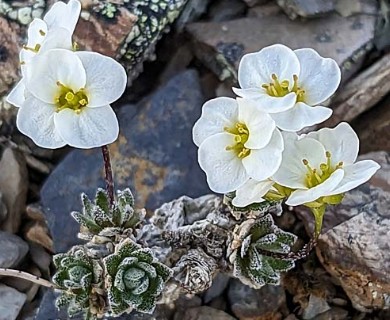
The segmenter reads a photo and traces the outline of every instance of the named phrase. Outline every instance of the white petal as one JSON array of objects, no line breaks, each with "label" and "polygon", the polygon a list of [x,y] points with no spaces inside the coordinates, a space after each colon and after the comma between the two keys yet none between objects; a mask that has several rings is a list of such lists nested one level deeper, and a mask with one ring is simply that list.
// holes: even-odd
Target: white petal
[{"label": "white petal", "polygon": [[76,92],[85,87],[86,81],[86,74],[83,65],[77,55],[73,52],[63,49],[53,49],[38,55],[34,59],[34,64],[33,68],[27,68],[27,76],[26,87],[35,97],[47,103],[54,103],[60,88],[57,83],[59,82]]},{"label": "white petal", "polygon": [[56,127],[64,140],[71,146],[78,148],[88,149],[105,145],[112,143],[117,139],[119,132],[119,125],[115,114],[111,107],[109,105],[98,108],[84,108],[80,114],[75,113],[72,109],[66,109],[56,114],[54,119]]},{"label": "white petal", "polygon": [[295,134],[282,132],[285,142],[285,148],[283,154],[283,159],[279,169],[273,176],[273,179],[280,185],[295,189],[307,189],[305,182],[306,175],[308,171],[307,167],[303,164],[303,159],[307,160],[312,169],[318,169],[321,163],[326,162],[325,150],[322,144],[316,140],[305,137],[299,140],[294,140]]},{"label": "white petal", "polygon": [[227,151],[226,147],[234,144],[234,136],[227,133],[221,133],[208,137],[200,146],[198,152],[198,161],[201,167],[205,172],[207,176],[207,181],[211,190],[218,193],[226,193],[234,191],[246,182],[249,178],[249,177],[245,170],[240,158],[232,151]]},{"label": "white petal", "polygon": [[315,139],[322,143],[325,149],[331,153],[331,164],[334,166],[338,164],[341,160],[345,165],[351,164],[355,162],[359,151],[359,139],[357,135],[352,128],[348,123],[343,122],[334,128],[331,129],[327,128],[323,128],[316,132],[310,132],[307,136]]},{"label": "white petal", "polygon": [[95,52],[85,52],[76,52],[76,54],[81,60],[87,76],[86,90],[89,100],[88,107],[98,107],[109,104],[117,100],[123,93],[126,87],[127,77],[125,70],[118,62],[111,58]]},{"label": "white petal", "polygon": [[231,128],[237,123],[238,119],[238,105],[236,100],[231,98],[221,97],[214,99],[210,100],[205,103],[202,108],[202,115],[195,124],[193,128],[193,137],[194,143],[198,146],[207,138],[215,134],[219,133],[223,133],[225,127]]},{"label": "white petal", "polygon": [[237,207],[245,207],[249,205],[254,203],[258,203],[264,201],[263,197],[271,188],[274,182],[270,180],[261,181],[257,181],[253,179],[249,179],[246,183],[236,190],[236,194],[234,199],[232,200],[232,204]]},{"label": "white petal", "polygon": [[26,99],[23,105],[18,111],[16,124],[19,130],[24,134],[31,138],[34,142],[37,145],[44,148],[54,149],[66,145],[65,141],[61,137],[55,127],[54,122],[55,106],[53,105],[47,104],[31,96]]},{"label": "white petal", "polygon": [[381,166],[375,162],[371,160],[364,160],[348,166],[343,167],[344,173],[344,178],[340,183],[335,190],[333,190],[332,194],[338,194],[346,192],[353,189],[362,184],[368,181],[376,172]]},{"label": "white petal", "polygon": [[67,29],[63,28],[57,28],[49,30],[46,36],[38,53],[39,54],[40,54],[51,49],[66,49],[71,50],[73,45],[72,42],[72,35]]},{"label": "white petal", "polygon": [[326,196],[334,194],[333,191],[339,184],[342,180],[344,176],[344,170],[339,169],[332,173],[330,177],[322,183],[315,187],[305,190],[297,190],[292,193],[286,202],[287,205],[294,206],[314,201],[323,196]]},{"label": "white petal", "polygon": [[332,109],[320,106],[313,107],[306,104],[302,102],[297,102],[294,107],[286,111],[279,113],[274,113],[270,115],[275,121],[277,127],[285,131],[291,131],[295,132],[300,130],[305,127],[320,123],[324,121],[330,117],[332,113]]},{"label": "white petal", "polygon": [[316,105],[326,100],[335,92],[339,85],[341,80],[341,75],[340,68],[334,60],[330,58],[323,58],[313,49],[306,48],[304,49],[299,49],[294,51],[300,62],[301,68],[298,80],[299,86],[305,90],[305,102],[310,105]]},{"label": "white petal", "polygon": [[241,60],[238,71],[238,81],[242,89],[253,88],[261,88],[263,84],[267,84],[272,82],[272,74],[276,74],[276,75],[280,81],[287,80],[292,84],[294,74],[299,76],[300,69],[299,60],[293,51],[284,45],[276,44],[265,48],[264,48],[258,52],[244,55]]},{"label": "white petal", "polygon": [[258,110],[268,113],[276,113],[288,110],[294,106],[296,102],[296,93],[292,92],[283,97],[274,97],[267,94],[259,90],[249,89],[243,89],[233,88],[233,91],[239,96],[246,99],[251,100],[254,102]]},{"label": "white petal", "polygon": [[32,22],[30,24],[27,31],[28,38],[27,41],[27,46],[33,48],[34,48],[36,44],[41,44],[44,39],[47,32],[47,27],[46,23],[42,20],[37,18],[34,18]]},{"label": "white petal", "polygon": [[6,101],[11,104],[18,108],[22,106],[26,99],[25,96],[25,86],[24,81],[23,79],[19,81],[11,91],[8,96],[7,95]]},{"label": "white petal", "polygon": [[79,17],[81,9],[81,5],[79,1],[75,0],[71,0],[66,4],[60,1],[55,3],[47,13],[44,17],[44,20],[47,24],[49,29],[53,28],[58,27],[66,28],[71,34],[73,33]]},{"label": "white petal", "polygon": [[275,130],[270,141],[268,145],[261,149],[251,150],[249,155],[241,160],[247,172],[250,177],[259,181],[267,179],[273,175],[278,169],[282,161],[283,139],[281,133],[277,130]]},{"label": "white petal", "polygon": [[238,118],[239,122],[244,123],[247,127],[249,131],[249,136],[247,142],[245,143],[245,147],[251,149],[260,149],[266,146],[269,142],[274,132],[275,127],[275,123],[270,116],[266,113],[259,111],[253,101],[241,98],[237,98],[239,108],[238,109],[239,113]]}]

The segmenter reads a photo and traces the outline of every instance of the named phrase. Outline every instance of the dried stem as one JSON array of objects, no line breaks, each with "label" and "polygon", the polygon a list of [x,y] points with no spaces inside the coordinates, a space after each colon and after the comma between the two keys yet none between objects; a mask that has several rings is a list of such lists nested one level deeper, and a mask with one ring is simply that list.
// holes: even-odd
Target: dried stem
[{"label": "dried stem", "polygon": [[23,271],[17,270],[12,269],[0,268],[0,276],[3,276],[14,277],[26,280],[49,288],[55,289],[56,287],[54,284],[47,280]]},{"label": "dried stem", "polygon": [[105,145],[101,147],[102,149],[103,161],[104,159],[105,176],[106,190],[108,194],[110,201],[110,205],[112,206],[114,202],[114,184],[112,172],[109,150],[107,145]]}]

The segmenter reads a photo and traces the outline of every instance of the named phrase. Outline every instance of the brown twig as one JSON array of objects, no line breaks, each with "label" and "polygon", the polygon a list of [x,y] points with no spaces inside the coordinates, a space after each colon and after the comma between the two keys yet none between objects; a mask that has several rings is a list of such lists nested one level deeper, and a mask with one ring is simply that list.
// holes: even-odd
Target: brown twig
[{"label": "brown twig", "polygon": [[102,149],[102,153],[104,162],[105,174],[106,191],[108,194],[111,206],[112,206],[114,202],[114,184],[112,172],[109,150],[107,145],[105,145],[101,147]]},{"label": "brown twig", "polygon": [[47,280],[23,271],[17,270],[12,269],[0,268],[0,276],[5,276],[14,277],[26,280],[49,288],[55,289],[56,287],[53,283]]}]

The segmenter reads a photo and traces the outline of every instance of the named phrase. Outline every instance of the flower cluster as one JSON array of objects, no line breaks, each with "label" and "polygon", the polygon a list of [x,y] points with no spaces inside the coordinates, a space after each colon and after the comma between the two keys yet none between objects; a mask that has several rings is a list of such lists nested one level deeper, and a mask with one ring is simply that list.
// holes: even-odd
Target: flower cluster
[{"label": "flower cluster", "polygon": [[28,29],[28,39],[20,53],[20,59],[22,78],[8,96],[7,101],[19,108],[17,116],[17,126],[20,131],[31,138],[38,146],[49,148],[57,148],[68,145],[80,148],[91,148],[111,143],[117,139],[119,128],[117,118],[110,105],[122,95],[126,86],[127,78],[124,68],[113,59],[94,52],[76,51],[76,45],[72,43],[72,36],[80,14],[81,8],[80,2],[76,0],[70,0],[67,4],[60,2],[55,3],[42,20],[35,18],[31,23]]},{"label": "flower cluster", "polygon": [[334,60],[322,57],[312,49],[300,49],[294,51],[283,45],[277,44],[265,48],[258,52],[245,55],[240,62],[238,73],[238,80],[241,87],[232,89],[238,95],[236,99],[221,97],[209,101],[204,104],[201,117],[195,124],[193,130],[193,139],[198,148],[198,160],[201,167],[206,173],[209,186],[214,191],[220,193],[236,192],[232,204],[236,207],[244,207],[267,200],[280,200],[287,199],[286,203],[291,206],[305,205],[311,208],[316,219],[316,234],[318,235],[326,205],[340,203],[344,193],[367,181],[380,168],[376,162],[369,160],[356,162],[359,148],[359,139],[348,123],[341,123],[334,129],[325,128],[318,131],[300,135],[296,133],[302,129],[322,122],[332,115],[332,109],[320,105],[334,94],[339,85],[341,77],[340,69]]}]

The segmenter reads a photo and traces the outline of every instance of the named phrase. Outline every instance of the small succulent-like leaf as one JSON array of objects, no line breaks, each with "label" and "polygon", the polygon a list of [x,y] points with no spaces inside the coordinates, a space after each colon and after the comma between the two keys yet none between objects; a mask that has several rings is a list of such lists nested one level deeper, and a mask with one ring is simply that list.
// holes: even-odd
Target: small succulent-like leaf
[{"label": "small succulent-like leaf", "polygon": [[83,208],[83,215],[86,216],[91,217],[92,215],[92,211],[93,205],[89,198],[88,197],[84,192],[83,194],[82,192],[81,197]]},{"label": "small succulent-like leaf", "polygon": [[63,293],[58,297],[57,298],[55,302],[55,306],[58,308],[61,308],[69,304],[74,297],[75,296],[73,296],[69,294]]},{"label": "small succulent-like leaf", "polygon": [[110,204],[109,199],[107,193],[104,189],[100,188],[99,187],[96,193],[95,200],[96,207],[97,206],[107,215],[109,215],[110,208]]},{"label": "small succulent-like leaf", "polygon": [[233,274],[244,283],[258,289],[265,284],[279,284],[280,280],[280,273],[287,271],[294,267],[294,262],[286,256],[286,260],[285,258],[271,254],[276,253],[289,253],[293,244],[296,240],[296,236],[278,228],[274,223],[271,215],[267,215],[256,220],[248,220],[243,222],[235,231],[236,233],[233,238],[238,239],[244,239],[239,247],[233,247],[229,258],[234,267]]}]

